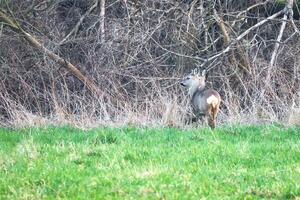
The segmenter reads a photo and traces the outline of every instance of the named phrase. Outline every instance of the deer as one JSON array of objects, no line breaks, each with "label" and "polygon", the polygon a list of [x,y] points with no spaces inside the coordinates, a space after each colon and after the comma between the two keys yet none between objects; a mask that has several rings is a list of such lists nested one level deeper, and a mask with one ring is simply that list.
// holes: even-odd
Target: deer
[{"label": "deer", "polygon": [[191,119],[193,120],[191,121],[195,121],[200,118],[202,122],[204,118],[208,118],[208,124],[212,130],[215,129],[216,125],[216,118],[219,111],[219,107],[221,102],[221,98],[219,93],[216,90],[212,89],[208,89],[204,86],[206,86],[206,70],[203,70],[201,76],[200,74],[195,68],[190,74],[183,78],[180,82],[180,84],[188,89],[188,94],[190,98],[193,111],[195,117]]}]

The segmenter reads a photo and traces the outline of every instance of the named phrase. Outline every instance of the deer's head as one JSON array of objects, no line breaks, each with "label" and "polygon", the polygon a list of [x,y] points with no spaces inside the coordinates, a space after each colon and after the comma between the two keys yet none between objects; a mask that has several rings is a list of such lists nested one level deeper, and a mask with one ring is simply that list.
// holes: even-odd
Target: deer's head
[{"label": "deer's head", "polygon": [[200,74],[195,68],[192,72],[181,80],[180,84],[185,87],[190,88],[204,88],[205,86],[205,78],[206,72],[205,70]]}]

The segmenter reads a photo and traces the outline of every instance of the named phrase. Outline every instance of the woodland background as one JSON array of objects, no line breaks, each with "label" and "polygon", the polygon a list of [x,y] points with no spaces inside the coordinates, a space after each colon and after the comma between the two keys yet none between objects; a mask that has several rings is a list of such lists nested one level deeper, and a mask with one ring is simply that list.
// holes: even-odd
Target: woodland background
[{"label": "woodland background", "polygon": [[221,112],[218,118],[219,123],[268,123],[275,122],[287,124],[300,124],[299,97],[300,36],[299,2],[294,0],[185,0],[181,1],[167,0],[0,0],[0,120],[2,126],[20,126],[54,124],[69,124],[86,127],[104,125],[184,126],[186,115],[190,110],[185,90],[178,83],[181,78],[195,68],[208,70],[208,86],[216,89],[222,96]]}]

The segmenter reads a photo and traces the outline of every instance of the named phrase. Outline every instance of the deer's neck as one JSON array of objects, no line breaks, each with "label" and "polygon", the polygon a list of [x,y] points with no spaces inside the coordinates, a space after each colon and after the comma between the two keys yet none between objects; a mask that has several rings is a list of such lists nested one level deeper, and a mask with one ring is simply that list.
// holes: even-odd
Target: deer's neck
[{"label": "deer's neck", "polygon": [[194,96],[196,92],[201,91],[199,92],[204,91],[205,87],[205,85],[199,86],[200,85],[196,85],[191,87],[190,86],[188,93],[191,98],[193,98],[193,96]]}]

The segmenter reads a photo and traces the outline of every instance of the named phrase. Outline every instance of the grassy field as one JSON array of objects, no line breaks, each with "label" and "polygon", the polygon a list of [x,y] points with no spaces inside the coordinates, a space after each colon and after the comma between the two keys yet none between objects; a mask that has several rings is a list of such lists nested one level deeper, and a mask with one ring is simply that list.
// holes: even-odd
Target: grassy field
[{"label": "grassy field", "polygon": [[103,128],[84,131],[68,127],[33,128],[16,130],[0,129],[0,199],[300,199],[300,128],[286,128],[275,126],[253,127],[225,127],[212,132],[208,129],[201,129],[183,130],[164,128],[159,129],[139,128]]}]

